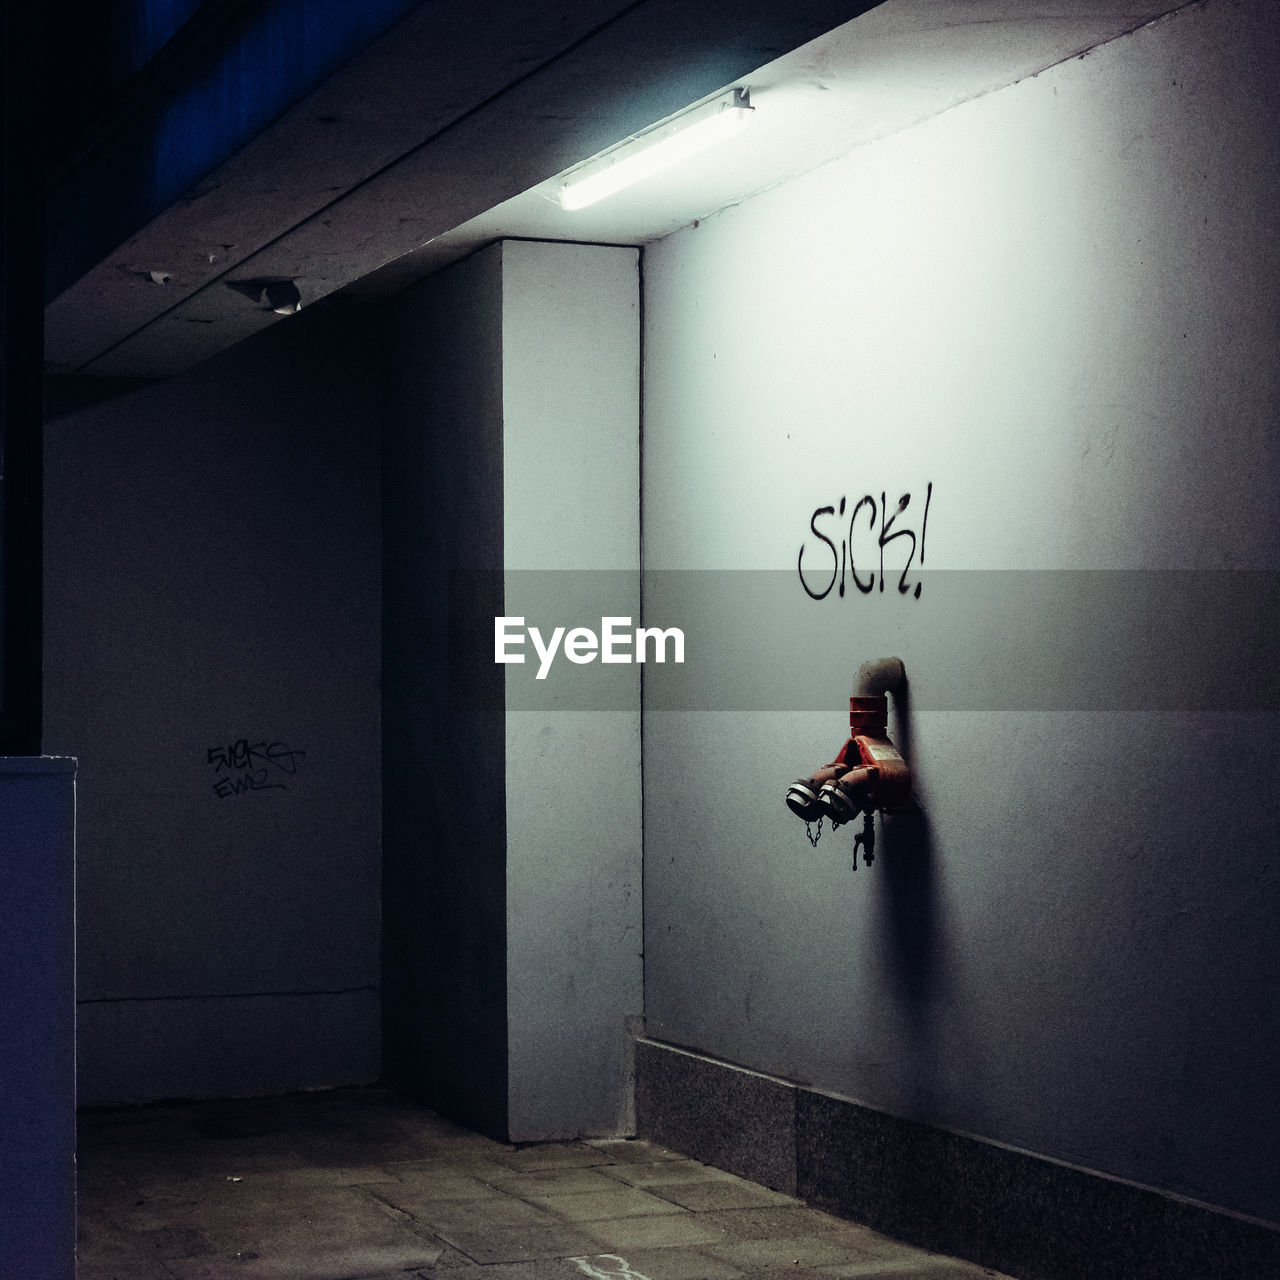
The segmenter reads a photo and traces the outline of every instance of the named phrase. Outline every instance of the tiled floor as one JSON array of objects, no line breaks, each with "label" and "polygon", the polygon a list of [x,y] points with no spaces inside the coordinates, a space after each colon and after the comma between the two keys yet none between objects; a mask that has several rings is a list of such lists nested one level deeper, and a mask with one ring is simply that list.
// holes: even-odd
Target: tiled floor
[{"label": "tiled floor", "polygon": [[642,1141],[573,1142],[511,1147],[471,1133],[403,1100],[381,1092],[345,1092],[260,1101],[171,1105],[85,1114],[81,1122],[79,1280],[412,1280],[727,1280],[774,1275],[780,1280],[826,1277],[961,1280],[997,1273],[913,1248],[807,1207],[800,1202]]}]

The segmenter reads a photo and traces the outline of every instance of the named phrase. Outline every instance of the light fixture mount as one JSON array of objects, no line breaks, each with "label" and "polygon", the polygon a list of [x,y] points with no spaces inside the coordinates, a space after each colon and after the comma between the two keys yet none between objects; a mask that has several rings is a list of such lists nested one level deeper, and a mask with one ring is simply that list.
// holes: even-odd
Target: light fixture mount
[{"label": "light fixture mount", "polygon": [[255,303],[280,315],[293,315],[302,309],[301,294],[294,279],[277,277],[266,279],[232,280],[225,281],[228,287],[248,298]]}]

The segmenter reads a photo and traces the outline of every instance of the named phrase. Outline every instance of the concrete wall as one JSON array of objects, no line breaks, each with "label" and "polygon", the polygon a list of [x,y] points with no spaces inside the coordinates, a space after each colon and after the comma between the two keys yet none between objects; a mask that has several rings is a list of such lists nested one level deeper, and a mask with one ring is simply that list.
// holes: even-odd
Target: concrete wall
[{"label": "concrete wall", "polygon": [[[1273,1060],[1280,957],[1273,943],[1280,888],[1272,863],[1280,805],[1270,758],[1278,704],[1268,636],[1280,563],[1277,349],[1280,245],[1276,238],[1279,31],[1265,6],[1221,1],[1188,9],[1010,89],[974,101],[670,237],[646,251],[644,494],[645,604],[689,632],[688,667],[645,671],[646,1016],[649,1035],[878,1107],[1277,1222],[1280,1186],[1265,1136],[1280,1129]],[[861,660],[893,652],[904,658],[911,683],[890,724],[914,765],[919,808],[881,823],[875,866],[850,872],[848,828],[812,847],[781,800],[788,781],[831,758],[844,739],[850,678]]]},{"label": "concrete wall", "polygon": [[530,643],[524,665],[494,662],[494,618],[517,615],[549,636],[555,626],[600,626],[601,613],[638,617],[638,276],[635,250],[512,242],[494,246],[409,291],[390,313],[388,333],[390,401],[386,488],[386,977],[389,1068],[397,1084],[488,1132],[518,1140],[623,1132],[630,1128],[628,1022],[641,1008],[639,682],[635,666],[575,666],[563,658],[540,683]]},{"label": "concrete wall", "polygon": [[79,1056],[81,1102],[101,1103],[175,1096],[246,1094],[371,1081],[378,1077],[379,831],[379,405],[357,335],[315,311],[185,376],[50,422],[46,441],[46,750],[80,757]]}]

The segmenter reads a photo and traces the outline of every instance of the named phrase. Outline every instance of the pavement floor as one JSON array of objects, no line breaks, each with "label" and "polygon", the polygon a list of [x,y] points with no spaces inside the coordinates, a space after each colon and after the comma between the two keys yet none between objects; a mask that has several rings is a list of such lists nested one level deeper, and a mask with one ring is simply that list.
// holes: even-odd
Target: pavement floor
[{"label": "pavement floor", "polygon": [[364,1089],[262,1100],[179,1103],[82,1113],[80,1126],[78,1280],[588,1280],[890,1280],[965,1280],[999,1273],[905,1245],[786,1196],[641,1140],[594,1140],[511,1146],[475,1134],[391,1093]]}]

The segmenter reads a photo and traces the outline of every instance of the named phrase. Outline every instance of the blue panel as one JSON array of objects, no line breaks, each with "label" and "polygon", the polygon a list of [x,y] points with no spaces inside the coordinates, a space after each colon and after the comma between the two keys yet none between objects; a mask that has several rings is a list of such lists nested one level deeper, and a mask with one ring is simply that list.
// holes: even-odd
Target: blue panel
[{"label": "blue panel", "polygon": [[180,29],[200,6],[202,0],[144,0],[122,17],[128,28],[120,33],[127,72],[131,75],[138,73]]},{"label": "blue panel", "polygon": [[[198,74],[180,88],[157,123],[150,152],[148,203],[153,213],[166,206],[247,143],[378,36],[396,19],[417,6],[410,0],[366,0],[354,5],[344,0],[277,0],[254,15],[244,29]],[[191,0],[171,0],[155,9],[181,8]]]},{"label": "blue panel", "polygon": [[[410,11],[423,7],[420,0],[271,0],[245,8],[234,25],[217,5],[189,0],[149,0],[99,26],[81,24],[69,29],[76,44],[66,70],[87,75],[92,68],[103,82],[90,91],[87,101],[113,101],[131,80],[145,98],[117,121],[108,118],[102,139],[53,183],[46,195],[45,297],[54,298],[99,260],[206,177]],[[75,138],[60,138],[67,128],[85,130],[79,107],[51,131],[61,148],[71,146]],[[157,73],[152,84],[139,78],[149,61]],[[61,99],[51,90],[48,109],[56,112]],[[168,42],[170,56],[157,60]]]}]

